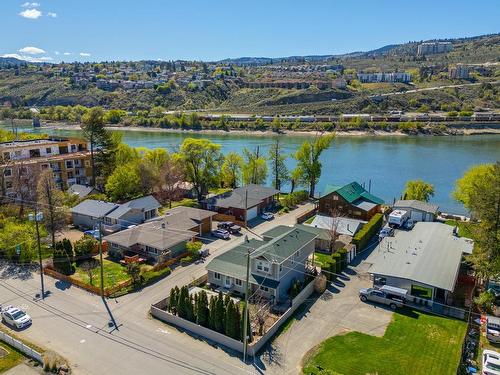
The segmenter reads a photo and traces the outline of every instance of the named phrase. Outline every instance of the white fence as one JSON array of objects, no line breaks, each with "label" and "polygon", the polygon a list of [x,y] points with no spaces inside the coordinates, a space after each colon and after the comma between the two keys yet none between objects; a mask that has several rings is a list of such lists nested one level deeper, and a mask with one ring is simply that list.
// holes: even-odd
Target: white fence
[{"label": "white fence", "polygon": [[22,352],[27,356],[33,359],[42,364],[43,364],[43,359],[41,354],[30,347],[26,345],[22,342],[16,339],[5,333],[0,331],[0,340]]},{"label": "white fence", "polygon": [[[164,310],[168,304],[168,297],[151,306],[150,313],[156,318],[170,324],[180,327],[184,329],[218,344],[239,352],[243,352],[243,343],[227,336],[174,315]],[[248,355],[255,356],[271,337],[277,332],[279,328],[295,311],[312,293],[314,289],[314,283],[312,280],[293,300],[291,306],[269,329],[257,342],[249,344],[248,351]]]}]

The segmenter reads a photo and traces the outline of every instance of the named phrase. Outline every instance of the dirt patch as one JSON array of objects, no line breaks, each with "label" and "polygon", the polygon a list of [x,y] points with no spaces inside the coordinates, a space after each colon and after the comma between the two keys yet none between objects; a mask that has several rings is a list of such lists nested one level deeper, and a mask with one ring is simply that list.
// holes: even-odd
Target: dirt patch
[{"label": "dirt patch", "polygon": [[0,359],[1,359],[7,356],[9,353],[6,349],[0,346]]}]

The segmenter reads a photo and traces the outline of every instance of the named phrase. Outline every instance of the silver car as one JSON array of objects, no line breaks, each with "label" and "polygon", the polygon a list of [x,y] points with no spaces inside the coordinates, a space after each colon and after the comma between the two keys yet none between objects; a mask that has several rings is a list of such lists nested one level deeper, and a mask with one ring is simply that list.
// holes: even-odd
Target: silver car
[{"label": "silver car", "polygon": [[387,305],[394,311],[397,307],[403,307],[403,301],[398,299],[389,298],[389,297],[385,292],[372,288],[366,289],[360,289],[359,294],[360,300],[364,302],[369,301]]}]

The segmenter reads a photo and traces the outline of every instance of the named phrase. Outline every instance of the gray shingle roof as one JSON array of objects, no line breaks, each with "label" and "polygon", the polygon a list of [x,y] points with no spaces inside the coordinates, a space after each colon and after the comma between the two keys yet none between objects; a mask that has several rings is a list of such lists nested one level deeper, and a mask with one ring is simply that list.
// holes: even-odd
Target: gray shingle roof
[{"label": "gray shingle roof", "polygon": [[105,216],[112,211],[119,207],[118,204],[95,200],[88,199],[82,202],[76,206],[71,209],[71,212],[76,214],[94,217],[101,217]]},{"label": "gray shingle roof", "polygon": [[279,191],[271,187],[259,185],[251,184],[246,186],[235,189],[227,193],[206,199],[205,203],[212,206],[227,208],[236,208],[247,209],[255,206],[261,203],[261,201],[279,193]]},{"label": "gray shingle roof", "polygon": [[401,209],[408,208],[430,213],[435,214],[437,213],[439,206],[434,204],[430,204],[430,203],[417,200],[399,200],[394,203],[393,207]]},{"label": "gray shingle roof", "polygon": [[401,278],[416,281],[431,286],[453,291],[461,262],[462,254],[472,254],[473,243],[469,239],[453,236],[453,227],[445,224],[433,222],[418,222],[411,231],[396,231],[395,237],[385,237],[373,251],[366,261],[370,266],[368,272],[374,274]]},{"label": "gray shingle roof", "polygon": [[335,224],[337,233],[352,236],[354,236],[357,232],[366,222],[359,220],[343,217],[333,217],[321,215],[316,215],[316,216],[310,225],[312,227],[322,228],[330,231]]},{"label": "gray shingle roof", "polygon": [[138,198],[122,204],[115,210],[110,213],[106,216],[113,219],[119,219],[128,212],[133,209],[141,210],[143,211],[147,211],[155,209],[161,207],[160,203],[152,196],[150,195],[144,197]]},{"label": "gray shingle roof", "polygon": [[87,186],[79,184],[73,184],[67,189],[72,193],[78,195],[79,198],[83,198],[90,194],[95,190],[92,186]]}]

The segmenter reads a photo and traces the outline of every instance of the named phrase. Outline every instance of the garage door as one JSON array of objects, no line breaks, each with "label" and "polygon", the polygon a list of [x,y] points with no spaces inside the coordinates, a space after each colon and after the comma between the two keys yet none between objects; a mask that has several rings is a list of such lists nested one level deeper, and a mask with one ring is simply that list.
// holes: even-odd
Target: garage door
[{"label": "garage door", "polygon": [[423,213],[419,211],[412,211],[410,216],[412,220],[420,222],[420,221],[424,221]]},{"label": "garage door", "polygon": [[257,217],[258,213],[258,207],[256,206],[247,210],[247,221],[249,221]]}]

